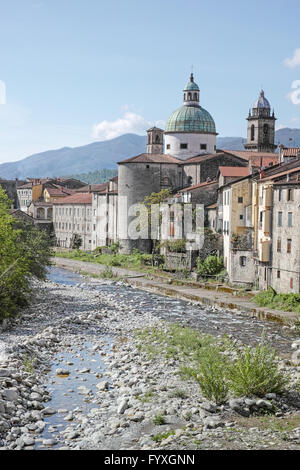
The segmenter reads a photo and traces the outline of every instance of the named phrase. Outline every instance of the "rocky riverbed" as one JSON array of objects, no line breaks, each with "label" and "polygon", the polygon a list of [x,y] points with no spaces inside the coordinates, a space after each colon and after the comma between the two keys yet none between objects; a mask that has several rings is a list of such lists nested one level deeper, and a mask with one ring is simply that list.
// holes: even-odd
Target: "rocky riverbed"
[{"label": "rocky riverbed", "polygon": [[[300,429],[299,366],[292,364],[289,357],[300,346],[293,329],[252,319],[214,308],[196,306],[183,301],[171,300],[133,289],[121,283],[94,279],[87,279],[53,267],[49,282],[35,284],[35,298],[30,308],[24,310],[22,317],[10,323],[0,335],[0,448],[9,449],[195,449],[299,449]],[[178,362],[172,357],[159,356],[149,359],[135,335],[136,329],[148,327],[167,331],[170,321],[199,328],[218,337],[227,332],[234,341],[257,342],[264,327],[267,338],[283,356],[280,368],[291,376],[291,390],[282,396],[271,394],[262,399],[248,398],[231,399],[220,407],[201,396],[198,384],[192,380],[183,380],[178,373]]]}]

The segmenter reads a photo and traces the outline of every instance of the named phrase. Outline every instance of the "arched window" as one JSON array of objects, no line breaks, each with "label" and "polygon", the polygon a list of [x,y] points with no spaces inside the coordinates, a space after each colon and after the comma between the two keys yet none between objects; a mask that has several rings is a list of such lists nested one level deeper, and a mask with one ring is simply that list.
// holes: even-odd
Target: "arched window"
[{"label": "arched window", "polygon": [[264,142],[268,143],[266,142],[268,142],[269,134],[269,126],[268,124],[264,124],[263,129],[263,136]]},{"label": "arched window", "polygon": [[192,95],[189,91],[188,96],[188,100],[192,100]]},{"label": "arched window", "polygon": [[197,101],[197,93],[194,93],[194,100]]},{"label": "arched window", "polygon": [[255,127],[253,124],[251,127],[251,141],[254,141],[255,137]]},{"label": "arched window", "polygon": [[156,135],[156,143],[159,144],[160,142],[160,136],[158,135]]}]

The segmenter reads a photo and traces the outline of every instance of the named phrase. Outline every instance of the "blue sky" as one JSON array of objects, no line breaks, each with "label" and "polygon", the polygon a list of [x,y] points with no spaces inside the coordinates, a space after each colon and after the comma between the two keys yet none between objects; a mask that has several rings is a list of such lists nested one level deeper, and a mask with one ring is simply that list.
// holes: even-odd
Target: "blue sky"
[{"label": "blue sky", "polygon": [[95,140],[102,140],[127,132],[143,133],[145,127],[155,124],[163,126],[170,113],[182,104],[182,90],[188,79],[193,64],[195,79],[201,89],[201,103],[214,117],[220,136],[246,136],[246,115],[262,86],[278,118],[277,127],[300,127],[300,50],[299,25],[300,7],[299,0],[269,0],[245,2],[240,0],[214,1],[191,0],[187,2],[176,0],[116,0],[112,2],[97,0],[0,0],[0,104],[0,148],[0,162],[17,160],[36,152],[67,146],[85,145]]}]

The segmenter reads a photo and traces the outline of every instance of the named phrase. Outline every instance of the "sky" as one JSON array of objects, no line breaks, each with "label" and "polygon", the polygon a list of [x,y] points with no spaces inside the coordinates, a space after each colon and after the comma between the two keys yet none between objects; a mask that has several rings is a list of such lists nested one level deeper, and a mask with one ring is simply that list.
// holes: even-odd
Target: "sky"
[{"label": "sky", "polygon": [[0,162],[16,161],[34,153],[67,146],[72,147],[112,138],[128,132],[143,134],[147,128],[156,125],[163,127],[171,112],[182,105],[182,92],[192,70],[201,91],[200,104],[212,114],[220,136],[246,136],[247,115],[262,86],[278,118],[277,128],[287,127],[300,128],[300,45],[299,28],[300,0],[252,0],[248,2],[237,0],[191,0],[187,2],[180,0],[113,0],[0,0]]}]

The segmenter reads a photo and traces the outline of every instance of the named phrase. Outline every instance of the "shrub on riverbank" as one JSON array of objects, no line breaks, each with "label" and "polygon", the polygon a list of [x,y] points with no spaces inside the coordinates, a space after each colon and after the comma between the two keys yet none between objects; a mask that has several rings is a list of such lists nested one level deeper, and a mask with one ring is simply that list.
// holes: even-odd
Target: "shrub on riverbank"
[{"label": "shrub on riverbank", "polygon": [[266,307],[283,311],[290,312],[300,313],[300,294],[288,293],[290,294],[277,294],[274,289],[271,288],[266,291],[259,292],[253,299],[253,301],[262,307]]},{"label": "shrub on riverbank", "polygon": [[0,187],[0,320],[16,314],[19,308],[27,304],[30,299],[31,290],[30,285],[31,277],[34,276],[40,279],[44,279],[46,274],[46,266],[50,264],[50,259],[52,254],[50,237],[45,232],[41,232],[33,226],[20,219],[16,219],[9,215],[10,202],[4,190]]},{"label": "shrub on riverbank", "polygon": [[288,378],[279,370],[279,366],[274,349],[262,343],[255,347],[242,346],[238,347],[226,338],[218,339],[206,334],[202,334],[195,330],[177,325],[172,325],[165,329],[147,328],[137,331],[138,349],[146,352],[151,360],[160,355],[179,361],[179,372],[183,379],[193,379],[198,383],[204,397],[219,404],[225,402],[229,396],[263,397],[268,393],[282,393],[288,384]]}]

